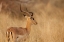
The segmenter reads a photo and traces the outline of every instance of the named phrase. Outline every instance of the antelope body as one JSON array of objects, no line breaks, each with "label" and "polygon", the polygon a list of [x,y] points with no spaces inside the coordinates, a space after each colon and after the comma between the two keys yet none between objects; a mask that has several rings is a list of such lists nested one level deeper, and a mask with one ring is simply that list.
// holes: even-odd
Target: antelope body
[{"label": "antelope body", "polygon": [[[20,40],[25,40],[29,34],[31,30],[31,25],[34,24],[36,25],[38,23],[34,20],[33,15],[33,13],[32,12],[28,12],[24,11],[21,10],[21,5],[20,8],[21,12],[23,12],[24,17],[27,18],[27,23],[25,28],[21,27],[9,27],[6,32],[6,36],[7,40],[5,41],[10,42],[20,42]],[[31,15],[28,13],[32,13]]]},{"label": "antelope body", "polygon": [[8,41],[13,42],[18,42],[23,39],[25,40],[25,38],[29,35],[31,28],[32,23],[37,24],[31,17],[26,16],[27,20],[26,28],[20,27],[11,27],[7,29],[6,34],[7,42],[10,42]]}]

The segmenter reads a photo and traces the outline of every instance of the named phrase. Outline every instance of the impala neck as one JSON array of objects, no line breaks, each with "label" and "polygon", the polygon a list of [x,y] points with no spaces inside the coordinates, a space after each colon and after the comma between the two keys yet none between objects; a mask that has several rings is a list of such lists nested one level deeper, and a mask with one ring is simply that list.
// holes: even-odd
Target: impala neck
[{"label": "impala neck", "polygon": [[29,18],[27,18],[27,21],[26,28],[29,33],[31,29],[31,19]]}]

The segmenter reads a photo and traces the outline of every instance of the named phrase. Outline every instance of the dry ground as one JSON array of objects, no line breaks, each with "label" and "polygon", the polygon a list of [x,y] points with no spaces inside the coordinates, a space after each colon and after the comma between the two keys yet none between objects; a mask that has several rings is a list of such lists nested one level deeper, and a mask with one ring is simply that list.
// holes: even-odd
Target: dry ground
[{"label": "dry ground", "polygon": [[[41,1],[37,0],[33,0],[29,3],[26,3],[25,5],[28,9],[28,10],[33,12],[34,13],[34,17],[38,24],[36,25],[32,25],[30,34],[29,39],[28,39],[24,42],[64,42],[64,0],[39,0]],[[11,8],[10,6],[13,5],[11,3],[7,3],[9,6],[9,8],[10,8],[15,11],[13,14],[9,11],[11,10],[8,11],[7,7],[4,3],[3,6],[6,8],[2,8],[2,11],[0,13],[0,42],[5,42],[6,38],[5,40],[5,35],[6,29],[12,26],[15,27],[22,27],[20,26],[25,27],[26,25],[26,19],[22,16],[23,15],[19,13],[21,13],[19,9],[19,5],[18,7],[15,6],[18,6],[14,4]],[[5,0],[1,1],[3,0],[0,1],[5,2],[7,2]],[[15,7],[17,8],[14,8]]]}]

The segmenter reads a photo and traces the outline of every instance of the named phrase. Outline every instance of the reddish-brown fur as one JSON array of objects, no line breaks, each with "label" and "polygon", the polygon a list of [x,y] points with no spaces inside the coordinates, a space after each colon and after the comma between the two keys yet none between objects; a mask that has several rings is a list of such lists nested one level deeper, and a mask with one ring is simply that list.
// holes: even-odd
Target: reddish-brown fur
[{"label": "reddish-brown fur", "polygon": [[11,41],[12,42],[18,42],[20,37],[22,39],[29,35],[31,28],[32,21],[35,22],[34,20],[33,20],[29,17],[27,17],[27,21],[26,28],[20,27],[11,27],[7,29],[6,34],[7,42]]}]

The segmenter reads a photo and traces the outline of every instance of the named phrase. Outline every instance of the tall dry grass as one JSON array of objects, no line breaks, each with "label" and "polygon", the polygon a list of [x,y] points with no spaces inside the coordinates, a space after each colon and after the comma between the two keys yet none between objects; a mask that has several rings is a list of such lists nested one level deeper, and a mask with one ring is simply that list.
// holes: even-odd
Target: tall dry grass
[{"label": "tall dry grass", "polygon": [[[45,4],[46,3],[37,3],[29,10],[33,12],[34,12],[34,17],[38,24],[36,25],[32,25],[31,30],[29,37],[25,42],[64,42],[64,9],[62,5],[62,7],[56,6],[54,5],[54,1],[52,4],[51,1],[49,1]],[[5,42],[6,38],[5,37],[5,33],[6,29],[12,26],[15,27],[20,27],[18,26],[22,27],[20,26],[25,27],[26,25],[26,19],[23,17],[22,16],[20,20],[19,18],[15,16],[14,17],[12,16],[11,18],[10,14],[12,13],[8,12],[1,12],[0,15],[0,42]],[[57,4],[56,3],[56,5],[57,5]],[[17,16],[18,16],[18,15],[17,14]]]}]

